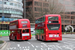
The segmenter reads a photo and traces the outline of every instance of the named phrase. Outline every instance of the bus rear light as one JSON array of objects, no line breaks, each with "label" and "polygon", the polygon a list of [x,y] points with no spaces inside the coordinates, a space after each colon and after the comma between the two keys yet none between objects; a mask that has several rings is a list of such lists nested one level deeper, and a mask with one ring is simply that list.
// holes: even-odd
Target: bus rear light
[{"label": "bus rear light", "polygon": [[47,32],[47,29],[46,30]]}]

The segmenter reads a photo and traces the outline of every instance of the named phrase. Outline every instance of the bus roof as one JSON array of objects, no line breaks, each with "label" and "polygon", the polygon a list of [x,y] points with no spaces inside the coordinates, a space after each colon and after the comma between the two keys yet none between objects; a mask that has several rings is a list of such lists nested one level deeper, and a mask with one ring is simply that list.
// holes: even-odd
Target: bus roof
[{"label": "bus roof", "polygon": [[40,17],[36,18],[36,20],[42,17],[47,16],[51,16],[49,15],[56,16],[60,16],[60,14],[48,14],[44,15]]},{"label": "bus roof", "polygon": [[30,21],[27,19],[17,19],[19,20],[10,21],[13,22],[21,20],[26,20]]}]

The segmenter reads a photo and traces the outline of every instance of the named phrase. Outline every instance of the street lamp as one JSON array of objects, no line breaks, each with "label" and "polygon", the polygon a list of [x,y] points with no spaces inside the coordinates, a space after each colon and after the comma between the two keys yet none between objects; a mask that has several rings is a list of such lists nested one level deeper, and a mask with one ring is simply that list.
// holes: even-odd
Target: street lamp
[{"label": "street lamp", "polygon": [[4,21],[4,0],[2,0],[2,21]]},{"label": "street lamp", "polygon": [[23,10],[24,14],[24,18],[26,18],[26,0],[24,0],[24,12]]}]

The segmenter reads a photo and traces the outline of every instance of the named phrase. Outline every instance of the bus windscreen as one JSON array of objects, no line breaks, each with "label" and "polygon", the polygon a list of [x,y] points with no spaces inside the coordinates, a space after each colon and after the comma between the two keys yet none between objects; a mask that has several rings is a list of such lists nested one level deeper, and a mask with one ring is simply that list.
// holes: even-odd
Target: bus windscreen
[{"label": "bus windscreen", "polygon": [[21,21],[21,23],[27,23],[27,21]]},{"label": "bus windscreen", "polygon": [[47,24],[48,29],[51,30],[59,30],[60,26],[60,24]]},{"label": "bus windscreen", "polygon": [[48,17],[48,20],[58,20],[58,17]]}]

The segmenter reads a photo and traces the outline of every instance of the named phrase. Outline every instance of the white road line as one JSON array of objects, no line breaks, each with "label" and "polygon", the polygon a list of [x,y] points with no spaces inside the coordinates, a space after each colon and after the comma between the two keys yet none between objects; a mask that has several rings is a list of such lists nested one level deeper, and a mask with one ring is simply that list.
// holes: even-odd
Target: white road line
[{"label": "white road line", "polygon": [[38,46],[35,47],[38,48]]},{"label": "white road line", "polygon": [[26,48],[26,47],[25,46],[25,48]]},{"label": "white road line", "polygon": [[20,47],[20,44],[17,44],[18,47]]},{"label": "white road line", "polygon": [[26,43],[30,44],[32,43],[28,42]]},{"label": "white road line", "polygon": [[16,47],[12,47],[15,49],[16,49]]},{"label": "white road line", "polygon": [[[68,44],[68,48],[70,49],[74,49],[75,48],[74,45],[73,46],[71,42],[65,42],[63,43]],[[73,42],[73,44],[74,44],[74,43]]]},{"label": "white road line", "polygon": [[54,50],[52,48],[48,48],[48,50]]},{"label": "white road line", "polygon": [[57,48],[62,49],[60,46],[56,45]]},{"label": "white road line", "polygon": [[63,46],[65,49],[74,50],[67,45],[64,45],[66,46]]},{"label": "white road line", "polygon": [[26,43],[30,44],[33,48],[35,46],[29,42]]},{"label": "white road line", "polygon": [[43,48],[40,49],[43,50]]},{"label": "white road line", "polygon": [[24,48],[23,46],[22,48]]},{"label": "white road line", "polygon": [[36,47],[35,50],[37,50]]},{"label": "white road line", "polygon": [[35,46],[31,44],[32,48],[33,47]]},{"label": "white road line", "polygon": [[40,43],[42,44],[46,47],[49,47],[44,43]]},{"label": "white road line", "polygon": [[42,44],[41,47],[43,47]]}]

